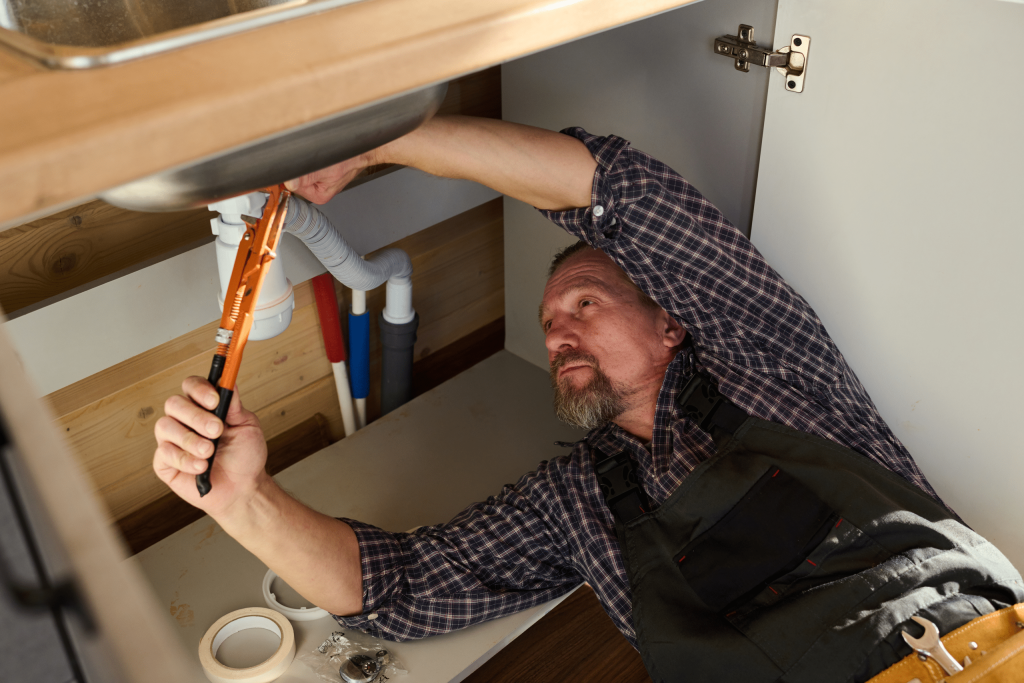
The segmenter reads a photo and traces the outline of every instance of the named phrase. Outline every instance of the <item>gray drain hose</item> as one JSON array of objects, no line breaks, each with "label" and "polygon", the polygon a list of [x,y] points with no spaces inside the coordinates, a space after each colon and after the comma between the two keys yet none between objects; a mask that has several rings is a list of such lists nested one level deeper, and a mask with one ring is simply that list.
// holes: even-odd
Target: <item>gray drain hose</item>
[{"label": "gray drain hose", "polygon": [[411,276],[412,268],[409,256],[401,249],[386,249],[365,260],[349,246],[323,213],[299,197],[291,195],[284,229],[302,240],[333,276],[343,284],[353,289],[367,291],[375,288],[391,278],[407,279]]},{"label": "gray drain hose", "polygon": [[394,324],[387,321],[382,313],[379,318],[382,347],[382,370],[381,415],[387,414],[412,399],[411,377],[418,322],[417,314],[410,323]]}]

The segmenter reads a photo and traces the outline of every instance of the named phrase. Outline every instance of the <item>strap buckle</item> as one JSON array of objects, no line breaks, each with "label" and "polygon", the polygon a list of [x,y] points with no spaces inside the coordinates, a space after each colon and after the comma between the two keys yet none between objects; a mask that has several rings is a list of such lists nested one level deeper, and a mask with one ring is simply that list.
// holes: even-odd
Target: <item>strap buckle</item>
[{"label": "strap buckle", "polygon": [[699,373],[694,373],[676,399],[677,404],[684,414],[704,431],[715,437],[714,430],[718,429],[732,435],[748,417],[747,413],[721,394],[709,378]]},{"label": "strap buckle", "polygon": [[595,468],[600,488],[606,502],[616,519],[623,523],[627,523],[645,513],[650,507],[645,493],[640,485],[635,466],[628,453],[624,451],[595,463]]}]

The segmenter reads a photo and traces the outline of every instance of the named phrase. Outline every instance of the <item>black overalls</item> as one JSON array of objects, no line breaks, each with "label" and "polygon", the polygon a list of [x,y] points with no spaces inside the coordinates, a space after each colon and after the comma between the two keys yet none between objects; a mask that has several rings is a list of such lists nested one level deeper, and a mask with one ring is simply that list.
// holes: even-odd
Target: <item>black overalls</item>
[{"label": "black overalls", "polygon": [[653,681],[838,682],[868,679],[911,651],[897,639],[902,628],[917,636],[921,629],[909,619],[916,614],[934,621],[944,634],[982,614],[1024,601],[1024,582],[1003,554],[924,492],[866,457],[827,440],[743,414],[697,374],[680,395],[680,404],[719,444],[718,454],[694,470],[660,508],[648,512],[631,463],[623,453],[595,464],[617,526],[632,591],[633,616],[640,652]]}]

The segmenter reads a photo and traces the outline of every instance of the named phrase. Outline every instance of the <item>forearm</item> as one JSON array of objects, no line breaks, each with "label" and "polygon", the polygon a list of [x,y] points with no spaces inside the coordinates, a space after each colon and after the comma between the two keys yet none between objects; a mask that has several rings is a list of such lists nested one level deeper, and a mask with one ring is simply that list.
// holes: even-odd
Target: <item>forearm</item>
[{"label": "forearm", "polygon": [[355,534],[348,524],[312,510],[285,492],[267,475],[260,482],[252,497],[215,518],[225,531],[261,560],[280,577],[309,601],[333,614],[344,615],[358,614],[362,608],[362,577],[359,548]]},{"label": "forearm", "polygon": [[415,131],[370,153],[371,163],[396,163],[414,167],[440,177],[472,180],[542,209],[559,210],[590,205],[592,184],[596,163],[584,144],[577,139],[551,131],[493,119],[452,116],[434,118]]}]

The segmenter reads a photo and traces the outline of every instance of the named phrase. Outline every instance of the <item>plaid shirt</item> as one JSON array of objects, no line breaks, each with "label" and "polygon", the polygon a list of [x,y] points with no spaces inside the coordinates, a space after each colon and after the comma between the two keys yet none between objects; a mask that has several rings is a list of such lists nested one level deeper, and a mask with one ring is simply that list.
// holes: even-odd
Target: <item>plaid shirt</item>
[{"label": "plaid shirt", "polygon": [[713,439],[679,412],[674,399],[696,369],[711,375],[724,395],[752,415],[831,439],[868,457],[936,495],[913,460],[885,423],[811,307],[772,270],[751,243],[700,193],[670,168],[617,137],[595,137],[578,128],[562,131],[583,141],[597,160],[591,207],[544,214],[569,232],[608,254],[637,284],[691,333],[692,350],[679,353],[667,369],[658,401],[650,449],[612,423],[591,432],[565,456],[547,462],[485,502],[471,506],[448,523],[419,529],[414,533],[391,533],[351,520],[361,551],[364,614],[337,621],[395,641],[442,633],[531,607],[559,596],[587,580],[618,628],[636,646],[629,582],[614,530],[614,520],[599,490],[593,462],[625,450],[634,457],[643,486],[652,503],[660,505],[698,464],[715,455]]}]

